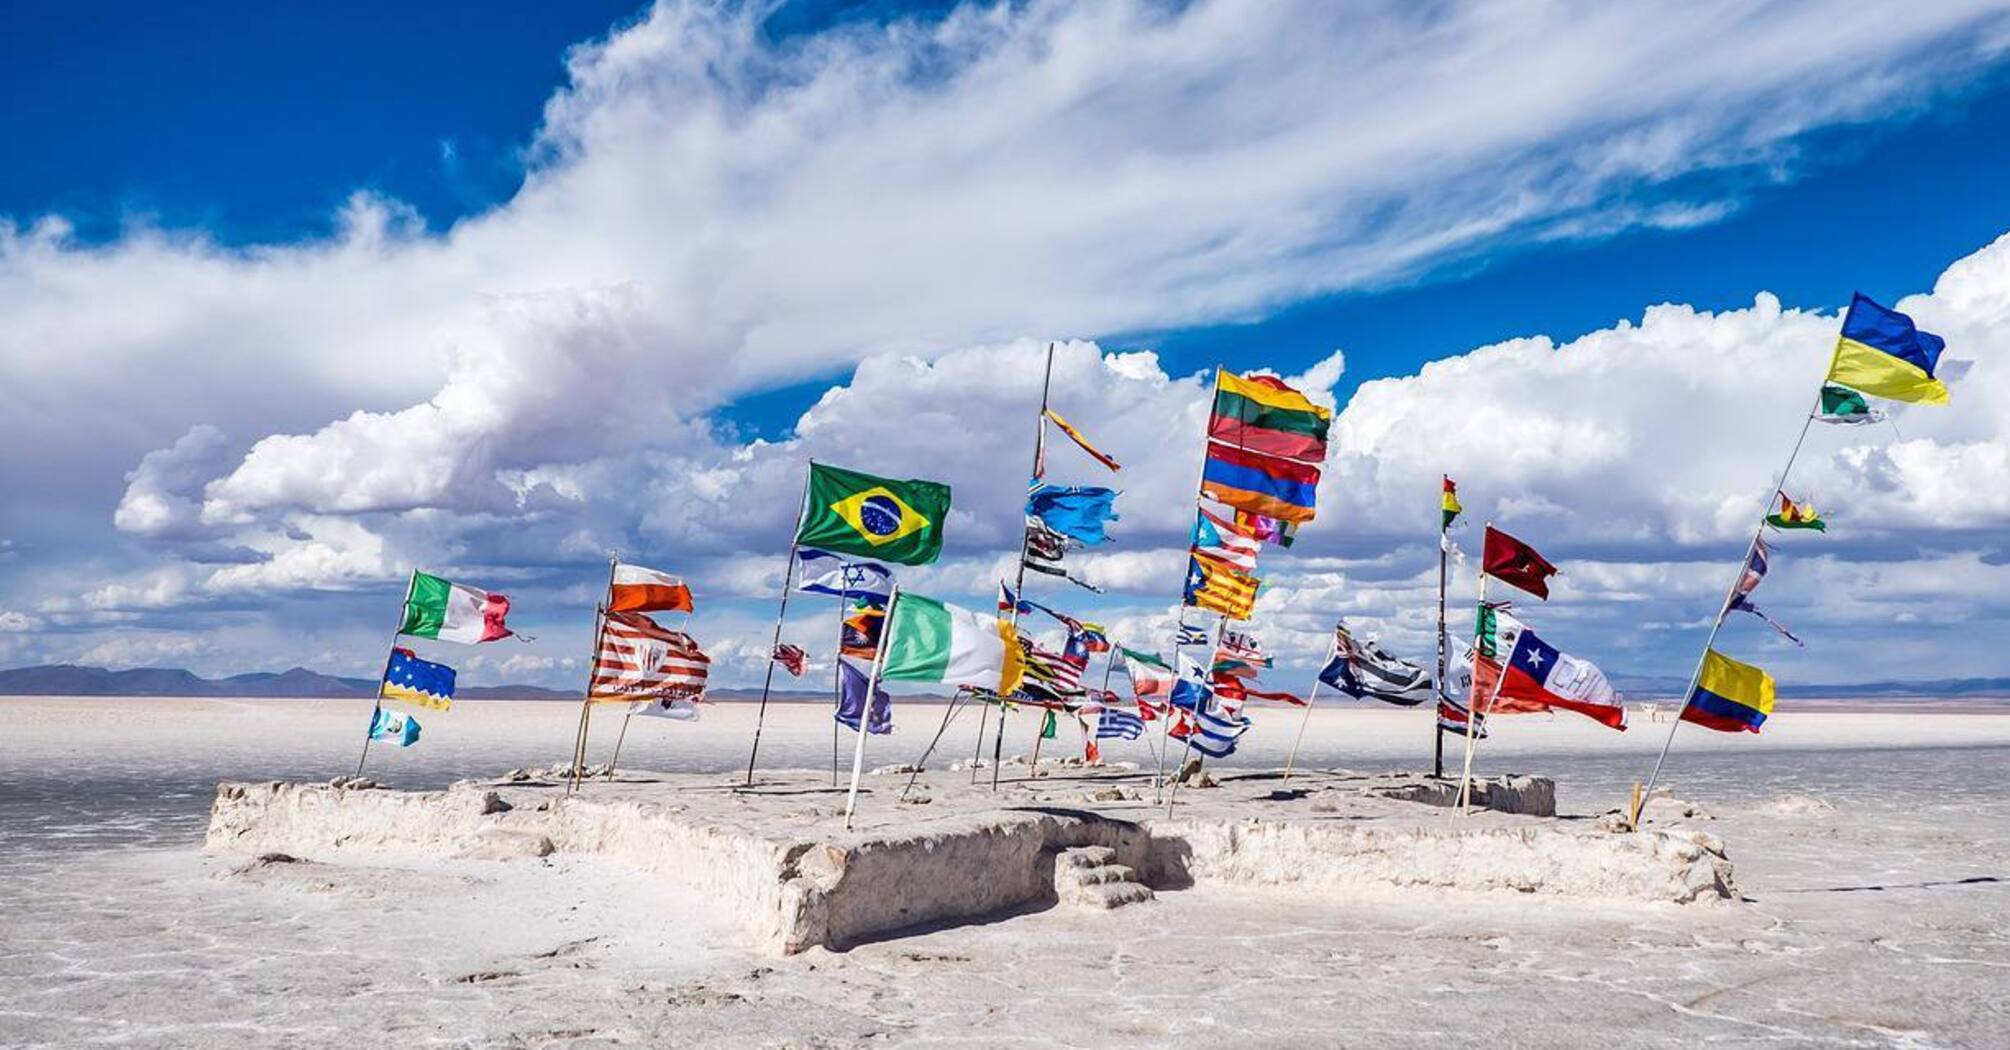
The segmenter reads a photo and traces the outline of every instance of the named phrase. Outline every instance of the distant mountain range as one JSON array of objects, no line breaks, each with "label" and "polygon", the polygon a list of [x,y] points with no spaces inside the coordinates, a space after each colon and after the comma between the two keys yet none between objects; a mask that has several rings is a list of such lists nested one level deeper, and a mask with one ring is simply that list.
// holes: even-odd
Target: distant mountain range
[{"label": "distant mountain range", "polygon": [[[64,664],[34,666],[0,670],[0,696],[263,698],[369,698],[375,695],[375,679],[332,676],[300,667],[277,673],[257,672],[210,679],[179,668],[138,668],[114,671],[106,668]],[[577,700],[580,693],[527,685],[459,686],[456,698],[474,699]],[[777,701],[830,700],[828,691],[774,691],[770,698]],[[758,698],[757,690],[718,690],[711,695],[715,701]]]},{"label": "distant mountain range", "polygon": [[[179,668],[138,668],[118,671],[68,664],[35,666],[0,670],[0,696],[98,696],[257,698],[367,698],[375,695],[375,679],[329,676],[299,666],[280,673],[260,672],[210,679]],[[1781,697],[1808,699],[1957,698],[2010,697],[2010,678],[1967,678],[1912,682],[1881,681],[1840,685],[1783,685]],[[460,686],[456,697],[472,699],[577,700],[578,692],[527,685]],[[1614,675],[1614,686],[1633,701],[1669,700],[1678,697],[1687,679]],[[770,699],[779,702],[830,701],[828,690],[774,690]],[[713,701],[755,700],[757,689],[723,689],[711,693]]]}]

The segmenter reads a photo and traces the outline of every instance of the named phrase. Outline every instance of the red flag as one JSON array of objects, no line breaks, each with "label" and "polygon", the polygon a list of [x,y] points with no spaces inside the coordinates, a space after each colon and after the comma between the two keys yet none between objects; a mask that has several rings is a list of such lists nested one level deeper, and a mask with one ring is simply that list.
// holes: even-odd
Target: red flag
[{"label": "red flag", "polygon": [[788,643],[779,643],[773,651],[773,659],[784,667],[792,677],[800,677],[805,673],[807,666],[807,654],[802,648]]},{"label": "red flag", "polygon": [[1488,524],[1485,531],[1483,554],[1483,572],[1546,600],[1549,594],[1547,578],[1560,571],[1530,546]]}]

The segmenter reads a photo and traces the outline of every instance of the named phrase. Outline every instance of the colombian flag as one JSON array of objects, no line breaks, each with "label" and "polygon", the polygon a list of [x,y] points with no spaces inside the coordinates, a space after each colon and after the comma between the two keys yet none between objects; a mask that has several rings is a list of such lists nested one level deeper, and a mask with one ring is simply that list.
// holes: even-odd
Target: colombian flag
[{"label": "colombian flag", "polygon": [[1896,401],[1935,404],[1949,403],[1949,391],[1934,375],[1945,341],[1938,336],[1919,330],[1909,316],[1882,306],[1858,292],[1843,320],[1841,334],[1826,381]]},{"label": "colombian flag", "polygon": [[1706,655],[1704,665],[1695,690],[1681,714],[1682,719],[1710,729],[1725,732],[1747,731],[1757,733],[1773,709],[1775,700],[1775,682],[1761,668],[1735,661],[1711,649]]}]

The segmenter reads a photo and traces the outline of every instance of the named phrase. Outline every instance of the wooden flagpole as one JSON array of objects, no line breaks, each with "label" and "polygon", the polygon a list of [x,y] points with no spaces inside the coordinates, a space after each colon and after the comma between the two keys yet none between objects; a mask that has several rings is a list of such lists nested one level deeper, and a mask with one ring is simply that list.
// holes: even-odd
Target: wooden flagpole
[{"label": "wooden flagpole", "polygon": [[767,662],[762,692],[757,713],[757,722],[751,749],[745,783],[752,785],[759,746],[774,675],[775,661],[775,649],[779,646],[800,545],[798,541],[809,495],[810,477],[816,462],[812,459],[808,461],[802,498],[788,551],[783,584]]},{"label": "wooden flagpole", "polygon": [[[1037,778],[1038,763],[1042,746],[1046,737],[1045,730],[1049,718],[1054,715],[1054,708],[1042,705],[1042,716],[1039,720],[1028,776],[1024,779],[1029,781]],[[1055,727],[1058,733],[1058,720]]]},{"label": "wooden flagpole", "polygon": [[[1117,656],[1117,645],[1105,636],[1110,645],[1106,662],[1105,673],[1100,691],[1101,695],[1098,698],[1099,710],[1109,704],[1109,683]],[[1098,733],[1100,728],[1100,713],[1097,728]],[[1100,735],[1093,739],[1100,740]]]},{"label": "wooden flagpole", "polygon": [[1672,741],[1698,685],[1708,655],[1727,615],[1738,585],[1762,536],[1767,512],[1783,494],[1788,477],[1821,406],[1819,393],[1804,422],[1802,429],[1760,510],[1758,523],[1726,591],[1684,692],[1649,778],[1636,803],[1629,806],[1628,825],[1637,829],[1640,816],[1646,805],[1672,746]]},{"label": "wooden flagpole", "polygon": [[[1448,658],[1446,628],[1446,603],[1447,599],[1449,522],[1444,520],[1441,513],[1441,522],[1438,567],[1436,697],[1440,707],[1447,694]],[[1434,779],[1443,779],[1443,738],[1445,731],[1440,718],[1434,713]]]},{"label": "wooden flagpole", "polygon": [[[1301,719],[1301,723],[1288,757],[1283,777],[1283,782],[1289,782],[1295,763],[1295,758],[1305,733],[1322,679],[1315,671],[1314,681],[1309,692],[1305,711]],[[1330,663],[1338,653],[1336,636],[1334,644],[1330,647],[1326,663]]]},{"label": "wooden flagpole", "polygon": [[604,637],[604,630],[607,608],[611,603],[613,582],[618,561],[618,553],[610,553],[608,583],[602,599],[596,606],[595,627],[592,646],[587,663],[587,680],[582,692],[582,712],[576,738],[576,747],[568,793],[578,790],[587,754],[592,704],[591,686]]},{"label": "wooden flagpole", "polygon": [[981,764],[982,746],[988,721],[988,715],[991,704],[990,700],[983,698],[977,698],[980,705],[980,723],[973,752],[973,757],[970,769],[970,783],[975,786],[978,776],[978,770]]},{"label": "wooden flagpole", "polygon": [[[370,731],[375,726],[376,716],[382,706],[384,678],[388,676],[401,631],[394,629],[384,671],[380,676],[376,691],[371,727],[367,729],[355,776],[361,778],[373,738]],[[401,605],[399,626],[402,628],[405,613],[415,589],[417,571],[415,569],[408,579],[408,588],[406,597]]]},{"label": "wooden flagpole", "polygon": [[860,782],[865,745],[870,719],[870,709],[879,679],[886,644],[890,635],[899,595],[899,586],[897,582],[891,587],[885,620],[864,694],[854,754],[854,763],[845,811],[845,829],[851,831]]},{"label": "wooden flagpole", "polygon": [[[1055,343],[1050,341],[1047,350],[1040,408],[1036,432],[1036,442],[1028,487],[1044,476],[1044,440],[1051,387],[1051,380]],[[1017,631],[1020,620],[1020,602],[1024,595],[1026,560],[1029,539],[1022,508],[1021,530],[1022,534],[1010,620],[1016,643]],[[1007,706],[1002,696],[999,704],[1000,718],[995,735],[991,786],[995,792],[999,785],[999,770],[1006,719]]]},{"label": "wooden flagpole", "polygon": [[[1467,701],[1467,715],[1463,769],[1457,804],[1460,813],[1466,810],[1469,798],[1472,765],[1482,716],[1479,703],[1469,694]],[[1482,568],[1479,578],[1479,595],[1476,610],[1485,608],[1489,577]],[[1487,698],[1486,709],[1490,713],[1502,679],[1506,676],[1504,665],[1501,674],[1497,675],[1494,689]],[[1476,622],[1475,633],[1475,665],[1481,657],[1478,651],[1478,631]],[[1501,663],[1505,664],[1507,658],[1501,657]]]}]

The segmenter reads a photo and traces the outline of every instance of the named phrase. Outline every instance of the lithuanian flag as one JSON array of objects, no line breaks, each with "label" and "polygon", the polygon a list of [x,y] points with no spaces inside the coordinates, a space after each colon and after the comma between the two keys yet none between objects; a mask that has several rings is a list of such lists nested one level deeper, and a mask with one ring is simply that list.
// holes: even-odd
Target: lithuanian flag
[{"label": "lithuanian flag", "polygon": [[1945,343],[1939,336],[1919,330],[1909,316],[1882,306],[1858,292],[1843,320],[1842,330],[1826,381],[1880,397],[1907,403],[1948,404],[1950,392],[1934,374]]},{"label": "lithuanian flag", "polygon": [[1331,410],[1316,404],[1272,375],[1240,376],[1218,369],[1216,394],[1208,429],[1209,436],[1228,445],[1308,463],[1323,463],[1327,450],[1327,439],[1332,417]]}]

